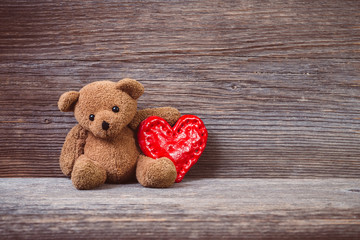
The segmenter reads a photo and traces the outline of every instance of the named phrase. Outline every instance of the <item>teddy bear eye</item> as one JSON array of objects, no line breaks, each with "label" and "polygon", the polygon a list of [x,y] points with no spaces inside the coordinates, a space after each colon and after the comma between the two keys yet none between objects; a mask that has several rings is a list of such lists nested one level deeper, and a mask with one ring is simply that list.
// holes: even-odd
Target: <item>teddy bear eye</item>
[{"label": "teddy bear eye", "polygon": [[115,106],[112,108],[113,113],[114,112],[119,112],[119,107]]},{"label": "teddy bear eye", "polygon": [[89,120],[92,121],[94,121],[95,115],[91,114],[89,116]]}]

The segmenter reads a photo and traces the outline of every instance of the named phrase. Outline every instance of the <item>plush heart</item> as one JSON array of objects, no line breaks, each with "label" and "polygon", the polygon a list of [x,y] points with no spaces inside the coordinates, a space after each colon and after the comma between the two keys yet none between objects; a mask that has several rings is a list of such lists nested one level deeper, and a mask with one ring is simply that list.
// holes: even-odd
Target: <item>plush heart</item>
[{"label": "plush heart", "polygon": [[208,134],[207,130],[201,119],[193,115],[184,115],[176,123],[173,128],[162,118],[155,116],[150,117],[143,121],[140,125],[138,133],[138,141],[141,149],[146,156],[156,159],[162,157],[166,157],[173,161],[176,167],[177,175],[175,182],[181,182],[184,176],[197,161],[204,150],[206,145]]}]

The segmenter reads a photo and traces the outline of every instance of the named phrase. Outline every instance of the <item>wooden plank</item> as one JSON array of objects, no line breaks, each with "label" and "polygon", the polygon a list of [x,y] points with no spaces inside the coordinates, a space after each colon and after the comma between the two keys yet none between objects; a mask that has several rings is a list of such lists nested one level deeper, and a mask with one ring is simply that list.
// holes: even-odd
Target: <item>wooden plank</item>
[{"label": "wooden plank", "polygon": [[140,108],[172,105],[185,114],[195,114],[203,119],[209,130],[209,144],[198,164],[188,174],[193,177],[360,177],[360,171],[360,50],[359,1],[272,1],[268,4],[261,1],[153,1],[149,2],[117,1],[84,1],[80,3],[65,1],[60,4],[56,1],[0,1],[0,176],[61,176],[58,161],[62,142],[75,121],[71,114],[64,114],[57,111],[56,103],[60,94],[68,90],[77,90],[87,83],[104,79],[117,80],[123,77],[132,77],[145,84],[146,92],[139,102]]},{"label": "wooden plank", "polygon": [[116,185],[104,185],[100,189],[88,191],[79,191],[74,188],[69,180],[62,178],[10,178],[0,180],[0,235],[2,239],[27,239],[40,238],[63,239],[108,239],[112,238],[123,239],[189,239],[207,238],[212,239],[355,239],[360,238],[360,179],[309,179],[305,180],[287,179],[187,179],[169,189],[152,189],[144,188],[138,184]]}]

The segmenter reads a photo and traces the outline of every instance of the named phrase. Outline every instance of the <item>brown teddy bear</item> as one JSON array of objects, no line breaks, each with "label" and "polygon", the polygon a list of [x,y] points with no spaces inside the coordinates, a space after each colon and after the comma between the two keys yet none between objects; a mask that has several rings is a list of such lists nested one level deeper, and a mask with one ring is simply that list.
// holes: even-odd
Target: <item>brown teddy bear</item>
[{"label": "brown teddy bear", "polygon": [[177,174],[176,169],[172,161],[167,158],[153,159],[141,154],[136,144],[135,132],[139,124],[149,116],[158,116],[164,118],[171,126],[179,119],[180,114],[177,109],[169,107],[146,109],[137,111],[137,100],[144,92],[143,84],[131,79],[123,79],[118,82],[104,81],[94,82],[85,86],[79,92],[73,91],[63,93],[58,102],[59,109],[64,112],[73,111],[75,117],[79,124],[72,128],[65,139],[60,158],[60,166],[63,173],[70,178],[77,189],[93,189],[105,183],[123,183],[133,179],[135,175],[139,183],[146,187],[170,187],[175,181]]}]

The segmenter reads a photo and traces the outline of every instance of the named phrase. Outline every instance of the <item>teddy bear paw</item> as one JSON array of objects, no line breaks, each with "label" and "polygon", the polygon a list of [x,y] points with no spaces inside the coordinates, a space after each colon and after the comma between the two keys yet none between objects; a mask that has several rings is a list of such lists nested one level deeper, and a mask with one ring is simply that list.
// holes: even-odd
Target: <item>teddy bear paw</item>
[{"label": "teddy bear paw", "polygon": [[175,166],[171,160],[165,157],[161,158],[160,158],[153,162],[153,163],[147,170],[145,176],[145,182],[146,187],[163,188],[169,187],[173,185],[177,176],[177,174]]},{"label": "teddy bear paw", "polygon": [[106,171],[102,168],[86,158],[83,155],[79,157],[75,163],[73,171],[71,175],[71,179],[75,187],[80,190],[86,190],[93,189],[105,183],[106,179]]}]

